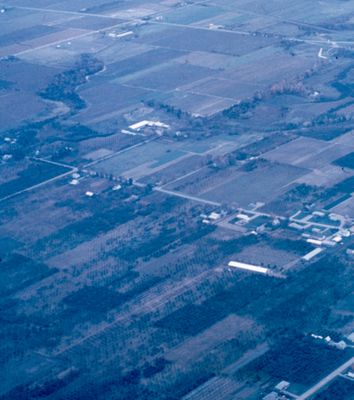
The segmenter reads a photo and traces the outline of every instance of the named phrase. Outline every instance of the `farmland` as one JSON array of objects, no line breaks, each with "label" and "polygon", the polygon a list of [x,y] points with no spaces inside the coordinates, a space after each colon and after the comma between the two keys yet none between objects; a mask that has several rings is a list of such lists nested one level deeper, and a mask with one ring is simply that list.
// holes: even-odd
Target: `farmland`
[{"label": "farmland", "polygon": [[350,1],[231,0],[179,1],[37,0],[1,0],[0,5],[0,329],[2,340],[0,346],[0,400],[107,400],[206,400],[317,399],[352,398],[354,310],[353,251],[354,220],[353,5]]}]

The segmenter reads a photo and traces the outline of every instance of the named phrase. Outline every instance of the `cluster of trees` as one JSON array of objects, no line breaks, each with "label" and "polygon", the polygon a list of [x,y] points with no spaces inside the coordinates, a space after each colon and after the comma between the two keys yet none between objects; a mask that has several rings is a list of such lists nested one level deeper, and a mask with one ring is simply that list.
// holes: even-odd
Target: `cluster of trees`
[{"label": "cluster of trees", "polygon": [[5,143],[1,144],[0,149],[0,157],[5,154],[11,154],[14,161],[22,160],[28,153],[29,149],[33,148],[33,146],[38,145],[38,140],[37,136],[39,131],[46,125],[51,123],[53,120],[46,120],[48,121],[32,122],[25,123],[18,128],[6,130],[0,133],[2,138],[8,137],[12,139],[15,139],[15,143]]},{"label": "cluster of trees", "polygon": [[20,385],[16,387],[5,395],[0,397],[3,400],[23,399],[32,400],[46,398],[51,395],[52,395],[65,387],[75,380],[80,373],[78,369],[74,368],[70,368],[64,375],[63,377],[53,377],[37,383],[26,385]]},{"label": "cluster of trees", "polygon": [[312,250],[312,246],[308,243],[301,239],[295,240],[293,240],[285,238],[273,238],[269,236],[268,239],[272,247],[273,247],[280,250],[291,252],[301,255],[305,254],[310,251]]},{"label": "cluster of trees", "polygon": [[207,225],[200,223],[196,223],[192,221],[184,220],[181,215],[178,219],[174,218],[165,221],[159,228],[158,232],[154,235],[149,232],[137,241],[132,241],[131,244],[120,249],[114,254],[125,261],[133,262],[141,257],[145,262],[151,259],[160,257],[167,253],[173,249],[186,244],[192,243],[208,234],[214,230],[216,226]]},{"label": "cluster of trees", "polygon": [[258,297],[272,290],[272,285],[276,283],[270,277],[254,275],[250,277],[234,283],[229,287],[215,288],[217,293],[204,301],[200,304],[188,304],[168,315],[156,322],[156,326],[178,332],[185,335],[193,336],[205,330],[232,313],[240,315],[244,314],[246,307]]},{"label": "cluster of trees", "polygon": [[303,96],[307,96],[311,93],[309,89],[300,81],[291,82],[284,80],[274,84],[270,87],[270,94],[274,95],[291,94]]},{"label": "cluster of trees", "polygon": [[94,205],[98,208],[93,211],[93,215],[85,217],[68,225],[62,229],[57,231],[51,235],[39,240],[36,245],[36,251],[44,251],[56,249],[59,251],[64,249],[60,246],[69,246],[66,248],[72,248],[79,244],[128,221],[132,220],[137,216],[139,211],[135,209],[131,203],[124,203],[108,208],[100,207],[99,200]]},{"label": "cluster of trees", "polygon": [[354,381],[347,379],[337,379],[327,388],[322,392],[317,395],[314,400],[331,400],[335,399],[348,400],[352,400],[354,391]]},{"label": "cluster of trees", "polygon": [[85,107],[85,103],[76,92],[77,87],[85,83],[88,76],[92,75],[102,70],[104,65],[101,61],[89,54],[82,54],[79,60],[73,68],[55,76],[53,80],[40,94],[43,98],[54,101],[61,101],[67,104],[71,109],[76,110],[81,109]]},{"label": "cluster of trees", "polygon": [[253,376],[266,373],[278,380],[285,380],[304,385],[311,385],[315,383],[338,366],[348,357],[346,352],[339,350],[324,343],[316,341],[309,337],[297,332],[288,332],[288,334],[283,336],[273,348],[252,363],[246,368]]},{"label": "cluster of trees", "polygon": [[253,99],[243,101],[238,104],[235,105],[230,108],[223,111],[223,116],[232,119],[237,119],[243,117],[248,116],[251,110],[254,109],[259,102],[261,98],[261,94],[257,94]]}]

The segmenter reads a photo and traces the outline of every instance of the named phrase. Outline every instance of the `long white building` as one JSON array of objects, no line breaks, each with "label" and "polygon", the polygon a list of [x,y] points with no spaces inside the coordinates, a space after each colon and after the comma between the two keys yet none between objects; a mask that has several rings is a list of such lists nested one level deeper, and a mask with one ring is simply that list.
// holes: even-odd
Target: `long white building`
[{"label": "long white building", "polygon": [[266,274],[269,272],[269,269],[264,267],[243,263],[236,261],[230,261],[228,264],[228,266],[232,268],[236,268],[244,270],[246,270],[259,273]]}]

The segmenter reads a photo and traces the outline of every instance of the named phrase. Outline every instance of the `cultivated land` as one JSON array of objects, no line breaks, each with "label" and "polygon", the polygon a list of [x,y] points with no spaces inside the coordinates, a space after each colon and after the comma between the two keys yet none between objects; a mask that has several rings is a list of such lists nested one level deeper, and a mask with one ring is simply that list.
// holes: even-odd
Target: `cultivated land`
[{"label": "cultivated land", "polygon": [[0,5],[0,329],[0,400],[190,400],[325,399],[348,400],[353,398],[354,294],[354,116],[353,109],[354,47],[353,2],[338,0],[278,0],[132,1],[85,0],[79,1],[1,0]]}]

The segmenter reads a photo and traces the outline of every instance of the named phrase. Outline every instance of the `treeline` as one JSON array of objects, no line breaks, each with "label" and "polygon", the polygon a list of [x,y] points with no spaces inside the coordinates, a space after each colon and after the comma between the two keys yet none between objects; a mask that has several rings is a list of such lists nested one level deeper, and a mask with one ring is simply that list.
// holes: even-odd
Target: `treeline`
[{"label": "treeline", "polygon": [[76,92],[77,87],[83,84],[87,81],[87,77],[100,71],[103,67],[103,62],[88,54],[82,54],[79,60],[72,69],[56,75],[51,83],[43,91],[39,93],[42,98],[54,101],[61,101],[68,105],[72,110],[78,110],[85,107],[85,103],[82,99]]},{"label": "treeline", "polygon": [[332,383],[328,388],[316,396],[313,400],[331,400],[335,399],[346,400],[352,400],[354,391],[354,381],[347,379],[341,379],[339,378]]},{"label": "treeline", "polygon": [[348,358],[348,354],[324,343],[316,341],[311,338],[300,333],[290,332],[286,336],[282,337],[276,345],[264,355],[260,357],[245,368],[241,373],[259,380],[262,374],[267,374],[277,380],[285,380],[304,385],[312,385],[337,367]]},{"label": "treeline", "polygon": [[181,228],[167,225],[162,228],[157,235],[148,238],[144,236],[140,242],[133,242],[131,246],[126,246],[117,250],[115,254],[119,258],[129,262],[133,262],[140,258],[141,258],[145,261],[163,256],[173,249],[183,245],[192,243],[212,232],[216,228],[213,226],[202,224],[195,224],[182,227]]},{"label": "treeline", "polygon": [[276,282],[269,277],[263,276],[253,275],[235,283],[230,288],[222,288],[215,294],[200,304],[188,304],[169,314],[156,322],[155,326],[161,328],[177,332],[184,335],[194,336],[207,329],[230,314],[234,313],[239,315],[243,315],[247,306],[252,303],[255,299],[269,294],[273,286]]}]

